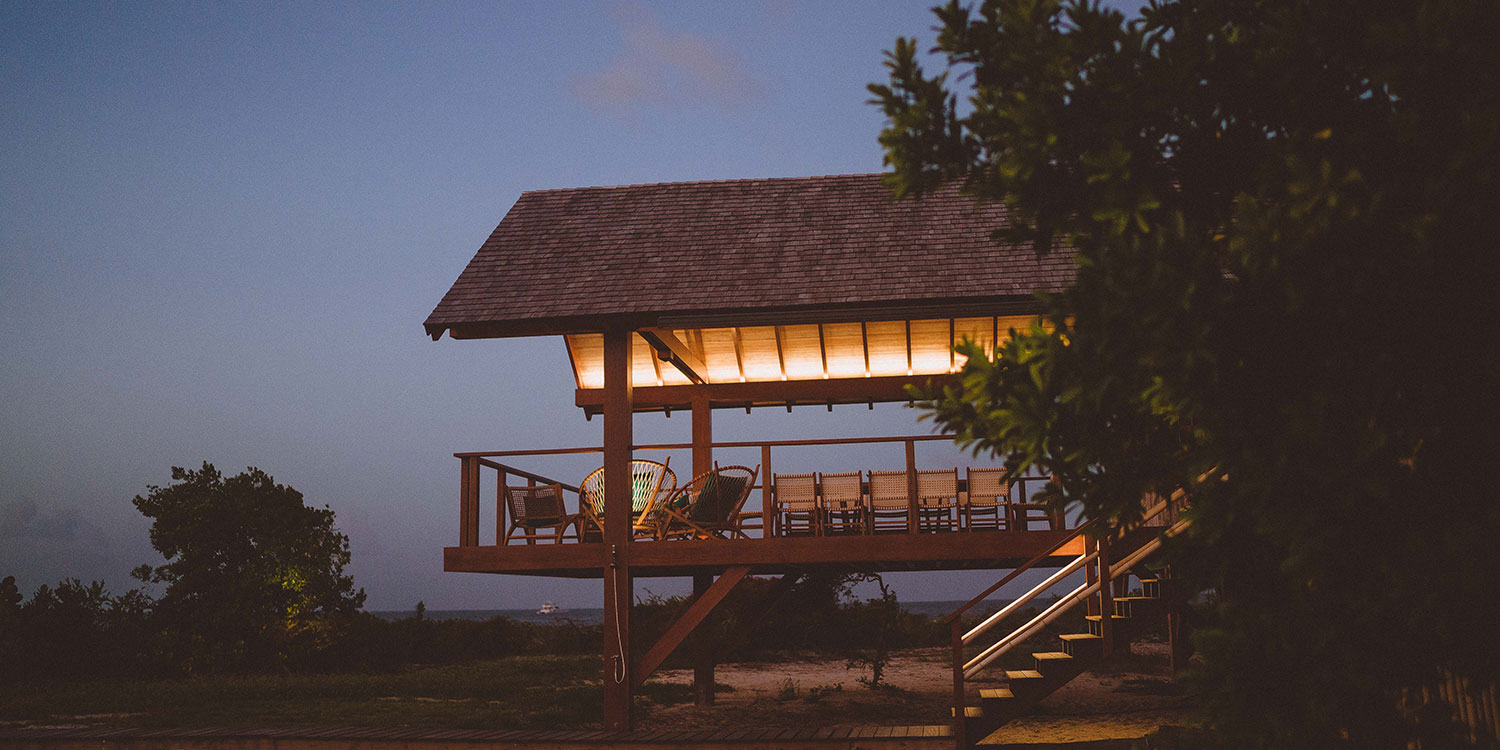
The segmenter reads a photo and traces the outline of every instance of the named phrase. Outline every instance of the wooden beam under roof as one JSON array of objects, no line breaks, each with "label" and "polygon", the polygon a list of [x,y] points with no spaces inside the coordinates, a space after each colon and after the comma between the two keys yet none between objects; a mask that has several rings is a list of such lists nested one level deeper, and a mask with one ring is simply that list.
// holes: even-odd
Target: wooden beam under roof
[{"label": "wooden beam under roof", "polygon": [[[632,389],[635,411],[659,411],[665,409],[689,409],[695,395],[706,396],[714,408],[738,408],[758,406],[816,405],[879,402],[903,402],[912,400],[906,389],[908,385],[940,387],[952,379],[952,374],[839,378],[808,380],[765,381],[692,385],[643,386]],[[603,405],[602,389],[576,389],[574,403],[590,415],[599,413]]]},{"label": "wooden beam under roof", "polygon": [[671,330],[663,328],[642,328],[638,332],[656,351],[659,357],[664,353],[668,360],[694,384],[704,384],[708,370],[704,362],[687,347]]}]

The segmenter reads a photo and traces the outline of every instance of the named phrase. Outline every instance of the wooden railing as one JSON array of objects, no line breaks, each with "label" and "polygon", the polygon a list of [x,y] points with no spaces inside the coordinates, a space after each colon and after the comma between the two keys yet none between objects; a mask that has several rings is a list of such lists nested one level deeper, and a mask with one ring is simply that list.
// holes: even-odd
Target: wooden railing
[{"label": "wooden railing", "polygon": [[[1112,645],[1113,580],[1129,575],[1131,569],[1160,547],[1162,540],[1183,531],[1190,521],[1178,517],[1187,493],[1180,490],[1145,511],[1142,527],[1158,527],[1161,519],[1170,518],[1170,524],[1162,533],[1121,557],[1112,559],[1108,536],[1088,540],[1083,554],[1057,570],[1046,579],[966,632],[962,632],[962,618],[969,611],[1005,585],[1044,561],[1097,525],[1098,519],[1086,521],[1052,547],[1012,571],[943,619],[949,626],[953,681],[954,729],[960,747],[965,747],[965,681],[975,676],[1013,648],[1081,601],[1086,601],[1090,614],[1100,614],[1102,656],[1109,657]],[[965,647],[1060,582],[1081,569],[1085,571],[1085,582],[1053,603],[1026,623],[966,660]]]},{"label": "wooden railing", "polygon": [[[453,454],[460,460],[460,546],[480,546],[481,472],[486,469],[493,471],[496,500],[496,544],[503,543],[507,509],[500,492],[512,476],[525,479],[528,484],[557,484],[576,497],[577,486],[495,460],[593,454],[603,454],[602,446],[483,452],[462,452]],[[760,470],[757,488],[760,494],[761,510],[740,513],[741,530],[758,532],[761,537],[773,536],[775,530],[774,515],[776,511],[772,465],[773,449],[882,444],[902,444],[904,448],[908,503],[908,534],[918,534],[920,514],[917,481],[916,446],[920,442],[954,441],[951,435],[908,436],[717,442],[710,445],[711,449],[758,449]],[[1048,477],[1022,476],[1013,479],[1016,495],[1012,500],[1023,504],[1026,500],[1028,486],[1048,482]],[[638,445],[634,452],[686,451],[695,448],[690,442]],[[681,485],[692,477],[683,475],[683,467],[673,466]],[[960,479],[960,491],[967,489]]]}]

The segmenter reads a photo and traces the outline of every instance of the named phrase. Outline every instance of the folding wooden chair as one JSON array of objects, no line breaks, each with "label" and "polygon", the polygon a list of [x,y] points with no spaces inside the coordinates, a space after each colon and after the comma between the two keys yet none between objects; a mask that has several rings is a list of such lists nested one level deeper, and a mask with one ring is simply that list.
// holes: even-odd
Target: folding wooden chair
[{"label": "folding wooden chair", "polygon": [[962,505],[962,513],[965,530],[990,529],[999,530],[1011,528],[1010,485],[1006,468],[977,468],[969,467],[967,471],[967,494]]},{"label": "folding wooden chair", "polygon": [[906,532],[908,525],[909,499],[907,483],[907,473],[903,471],[869,471],[868,475],[869,479],[869,498],[870,526],[872,533],[891,532]]},{"label": "folding wooden chair", "polygon": [[841,473],[821,473],[818,480],[820,495],[821,521],[824,535],[844,533],[864,534],[869,533],[867,510],[862,485],[862,474],[858,472]]},{"label": "folding wooden chair", "polygon": [[780,536],[819,535],[823,532],[819,519],[815,473],[802,474],[774,475],[774,520],[777,526],[773,533]]},{"label": "folding wooden chair", "polygon": [[918,525],[919,531],[957,531],[959,527],[958,506],[958,473],[956,468],[949,469],[917,471]]}]

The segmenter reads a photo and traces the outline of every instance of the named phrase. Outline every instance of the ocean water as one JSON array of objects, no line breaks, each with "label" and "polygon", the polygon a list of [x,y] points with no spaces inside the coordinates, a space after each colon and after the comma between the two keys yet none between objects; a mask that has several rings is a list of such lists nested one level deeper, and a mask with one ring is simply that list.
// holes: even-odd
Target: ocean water
[{"label": "ocean water", "polygon": [[[532,609],[452,610],[427,610],[425,616],[430,619],[439,620],[459,619],[481,621],[500,616],[523,622],[539,624],[562,624],[568,622],[580,625],[597,625],[603,621],[603,608],[561,608],[558,612],[543,615]],[[936,619],[941,618],[964,604],[964,601],[914,601],[901,603],[901,607],[906,611]],[[413,616],[413,610],[397,611],[371,611],[374,615],[390,621]],[[976,614],[995,610],[1004,605],[1006,601],[998,600],[980,605]]]}]

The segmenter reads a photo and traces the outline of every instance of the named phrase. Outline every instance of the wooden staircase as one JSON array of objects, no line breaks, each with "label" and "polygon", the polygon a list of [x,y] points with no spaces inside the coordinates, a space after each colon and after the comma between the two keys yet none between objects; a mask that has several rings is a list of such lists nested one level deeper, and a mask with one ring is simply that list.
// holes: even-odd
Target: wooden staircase
[{"label": "wooden staircase", "polygon": [[[1034,668],[1003,671],[1007,686],[978,690],[979,704],[965,706],[963,735],[972,746],[1006,723],[1025,714],[1041,700],[1073,679],[1106,659],[1100,615],[1087,615],[1088,632],[1058,635],[1061,650],[1033,652]],[[1162,595],[1172,590],[1167,579],[1141,579],[1141,595],[1113,598],[1114,614],[1111,624],[1111,652],[1128,649],[1128,645],[1152,624],[1164,621],[1170,607],[1179,602]]]},{"label": "wooden staircase", "polygon": [[[1180,491],[1152,506],[1143,516],[1144,520],[1163,519],[1156,526],[1146,526],[1122,537],[1110,534],[1087,540],[1085,553],[1060,568],[1044,581],[967,632],[961,631],[960,616],[1017,576],[1052,555],[1095,525],[1092,521],[1081,526],[1057,545],[1012,572],[945,618],[950,625],[954,686],[954,707],[951,714],[957,748],[970,748],[1007,722],[1023,714],[1048,695],[1084,671],[1110,657],[1118,649],[1123,650],[1153,622],[1162,622],[1181,602],[1168,578],[1142,577],[1139,595],[1113,596],[1129,579],[1131,571],[1155,553],[1164,540],[1185,530],[1190,521],[1177,515],[1184,506],[1185,493]],[[1032,669],[1004,670],[1005,686],[978,690],[979,705],[974,705],[964,683],[989,668],[1002,656],[1078,603],[1087,603],[1087,632],[1059,635],[1060,650],[1032,652]],[[1053,602],[1028,622],[966,659],[965,646],[978,645],[989,630],[1064,579],[1081,571],[1085,572],[1086,582]]]}]

